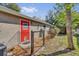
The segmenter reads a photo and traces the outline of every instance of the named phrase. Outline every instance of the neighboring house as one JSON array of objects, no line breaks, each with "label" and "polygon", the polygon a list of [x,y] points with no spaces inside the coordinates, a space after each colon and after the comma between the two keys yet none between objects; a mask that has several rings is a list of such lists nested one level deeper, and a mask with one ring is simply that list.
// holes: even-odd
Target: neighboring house
[{"label": "neighboring house", "polygon": [[[19,14],[19,13],[5,7],[1,6],[0,7],[0,43],[5,43],[6,44],[8,48],[10,48],[22,42],[26,39],[30,41],[31,41],[31,31],[40,31],[41,29],[45,31],[45,37],[47,34],[47,32],[51,26],[51,25],[47,23],[44,21],[39,20],[35,19],[33,19],[30,17]],[[40,33],[36,33],[35,36],[36,37],[40,38],[41,35],[40,34],[42,33],[38,34]]]}]

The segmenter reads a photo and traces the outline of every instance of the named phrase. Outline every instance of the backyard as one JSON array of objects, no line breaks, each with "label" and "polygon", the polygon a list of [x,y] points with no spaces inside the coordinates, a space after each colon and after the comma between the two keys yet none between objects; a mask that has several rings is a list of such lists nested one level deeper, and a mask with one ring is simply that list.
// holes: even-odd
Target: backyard
[{"label": "backyard", "polygon": [[76,37],[73,37],[74,44],[75,48],[75,50],[68,50],[66,49],[68,45],[67,44],[67,36],[65,35],[58,35],[54,38],[49,40],[49,42],[45,45],[44,49],[42,49],[37,53],[34,55],[43,56],[41,55],[46,56],[78,56],[79,54],[79,50],[77,46],[77,42]]},{"label": "backyard", "polygon": [[[75,56],[79,55],[79,10],[75,10],[78,9],[77,6],[79,6],[79,4],[69,3],[62,3],[64,4],[59,3],[55,3],[52,5],[53,4],[34,4],[37,9],[39,9],[39,10],[38,14],[41,14],[39,15],[37,17],[37,13],[35,13],[31,15],[30,16],[27,12],[27,8],[29,10],[31,10],[30,7],[28,8],[25,6],[29,5],[33,5],[31,4],[24,4],[24,6],[26,7],[20,6],[23,4],[10,4],[2,3],[4,4],[0,4],[1,5],[0,8],[1,11],[0,14],[1,15],[0,20],[1,24],[0,22],[0,40],[1,38],[0,42],[4,44],[5,42],[5,44],[7,48],[6,48],[8,52],[6,55],[9,56],[23,56],[21,55],[25,56],[29,55],[40,56]],[[22,13],[19,11],[23,10]],[[45,13],[44,17],[42,14]],[[40,11],[43,13],[39,13]],[[40,7],[41,5],[43,6],[41,7]],[[10,12],[8,11],[9,9],[10,11]],[[20,7],[21,9],[18,8]],[[41,9],[44,8],[43,10]],[[37,6],[35,5],[39,5]],[[3,53],[2,55],[4,55]],[[21,15],[22,14],[24,15]],[[10,20],[11,19],[13,20]]]}]

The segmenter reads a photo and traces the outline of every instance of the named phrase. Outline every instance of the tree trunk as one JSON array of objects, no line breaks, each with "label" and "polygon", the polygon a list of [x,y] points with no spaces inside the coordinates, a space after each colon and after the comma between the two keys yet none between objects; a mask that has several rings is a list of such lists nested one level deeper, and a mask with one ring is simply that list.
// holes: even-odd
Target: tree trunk
[{"label": "tree trunk", "polygon": [[66,14],[67,18],[66,23],[66,28],[68,41],[68,48],[70,49],[74,49],[73,41],[72,34],[72,25],[71,12],[71,8],[70,10],[66,9]]}]

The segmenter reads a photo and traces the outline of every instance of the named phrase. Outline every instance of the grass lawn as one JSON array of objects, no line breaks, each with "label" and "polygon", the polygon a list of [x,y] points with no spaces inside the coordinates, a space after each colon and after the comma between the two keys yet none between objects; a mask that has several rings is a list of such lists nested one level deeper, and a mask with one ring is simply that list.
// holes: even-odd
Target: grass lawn
[{"label": "grass lawn", "polygon": [[51,56],[55,56],[53,55],[58,56],[79,56],[79,49],[77,45],[77,41],[76,37],[73,37],[74,47],[75,45],[75,50],[63,53],[64,52],[60,52],[62,51],[68,47],[67,38],[66,34],[65,36],[63,35],[61,36],[57,36],[54,38],[49,40],[44,49],[45,50],[40,51],[37,55],[43,56],[41,55],[47,56],[45,55]]},{"label": "grass lawn", "polygon": [[[79,56],[79,49],[77,43],[77,38],[75,37],[73,37],[73,39],[75,50],[72,51],[67,53],[61,54],[58,55],[60,56]],[[66,40],[67,40],[67,39],[66,38]],[[64,42],[65,42],[65,41],[64,40]]]}]

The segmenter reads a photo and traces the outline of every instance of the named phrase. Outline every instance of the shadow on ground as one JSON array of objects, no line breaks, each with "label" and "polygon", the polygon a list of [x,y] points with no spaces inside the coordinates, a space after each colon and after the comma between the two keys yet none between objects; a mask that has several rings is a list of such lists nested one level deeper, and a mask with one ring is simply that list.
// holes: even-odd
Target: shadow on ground
[{"label": "shadow on ground", "polygon": [[66,53],[71,52],[73,50],[65,49],[60,51],[59,51],[49,54],[41,54],[44,56],[55,56]]}]

